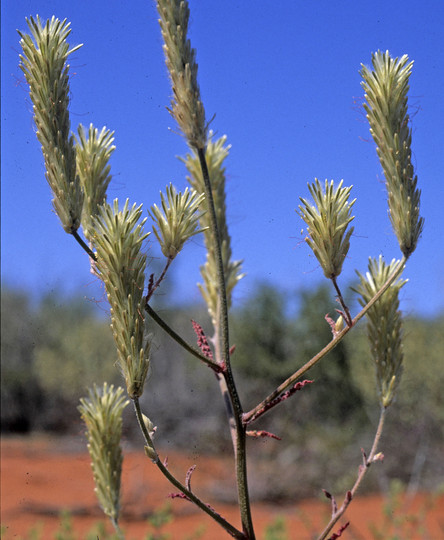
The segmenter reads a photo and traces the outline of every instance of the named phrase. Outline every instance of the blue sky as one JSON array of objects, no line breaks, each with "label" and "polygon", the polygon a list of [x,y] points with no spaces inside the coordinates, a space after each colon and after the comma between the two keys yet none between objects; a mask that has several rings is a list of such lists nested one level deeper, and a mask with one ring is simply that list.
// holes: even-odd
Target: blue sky
[{"label": "blue sky", "polygon": [[[191,0],[190,38],[197,51],[200,86],[208,118],[216,114],[212,127],[217,135],[227,134],[232,149],[227,160],[228,217],[235,259],[243,258],[246,277],[237,287],[235,303],[245,302],[258,280],[268,280],[289,292],[322,281],[322,271],[301,238],[302,222],[295,212],[301,196],[308,197],[307,183],[315,178],[340,180],[353,185],[355,232],[339,283],[345,286],[354,276],[354,268],[366,271],[368,256],[401,257],[388,220],[382,172],[364,115],[359,73],[360,63],[370,64],[372,51],[388,49],[395,57],[407,53],[414,62],[409,101],[413,132],[413,156],[422,192],[421,214],[426,218],[423,236],[404,274],[411,281],[402,291],[402,307],[409,313],[433,315],[444,310],[443,188],[444,180],[444,53],[444,3],[440,0],[423,1],[360,1],[270,2]],[[174,156],[186,154],[186,147],[166,109],[170,95],[154,1],[16,1],[2,2],[1,38],[2,42],[2,281],[32,289],[36,294],[58,288],[94,298],[99,295],[96,279],[89,274],[87,258],[72,238],[64,233],[52,211],[40,147],[35,137],[31,105],[25,80],[18,67],[19,39],[15,29],[26,30],[25,16],[38,14],[44,18],[54,15],[72,22],[71,44],[85,44],[71,58],[71,121],[73,132],[79,123],[114,129],[116,150],[111,160],[113,179],[107,196],[144,204],[146,209],[159,200],[159,190],[172,181],[180,190],[186,186],[184,167]],[[198,299],[199,266],[204,260],[203,242],[200,237],[188,244],[173,266],[174,300]],[[154,240],[146,246],[151,257],[160,257]]]}]

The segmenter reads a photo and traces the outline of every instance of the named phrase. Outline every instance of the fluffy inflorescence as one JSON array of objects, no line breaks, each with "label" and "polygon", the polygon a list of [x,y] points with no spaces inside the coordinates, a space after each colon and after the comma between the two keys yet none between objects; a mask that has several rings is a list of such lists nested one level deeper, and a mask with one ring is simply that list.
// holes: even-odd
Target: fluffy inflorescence
[{"label": "fluffy inflorescence", "polygon": [[30,87],[30,96],[33,104],[34,118],[37,129],[37,137],[42,146],[46,170],[46,177],[53,194],[53,206],[66,232],[74,233],[80,227],[83,202],[83,193],[79,179],[76,173],[76,155],[73,136],[70,131],[70,122],[68,109],[69,101],[69,68],[67,57],[82,45],[70,49],[66,39],[70,32],[69,23],[52,17],[44,26],[38,16],[27,20],[32,36],[19,32],[21,39],[20,43],[24,54],[20,56],[20,66]]},{"label": "fluffy inflorescence", "polygon": [[387,50],[384,54],[379,51],[372,56],[373,71],[363,65],[361,72],[366,101],[364,105],[370,126],[370,130],[377,147],[377,151],[384,172],[388,194],[389,216],[403,254],[407,259],[415,249],[425,221],[420,216],[420,192],[417,188],[417,180],[412,163],[411,130],[409,126],[408,103],[408,84],[413,62],[408,62],[408,55],[393,59]]},{"label": "fluffy inflorescence", "polygon": [[104,284],[111,309],[111,326],[118,353],[118,362],[125,379],[129,396],[133,398],[142,395],[144,383],[148,373],[150,347],[144,314],[145,302],[144,292],[145,280],[146,256],[142,250],[142,244],[149,234],[142,231],[146,218],[139,224],[143,207],[134,205],[130,209],[128,199],[120,212],[116,198],[112,207],[106,203],[100,207],[98,215],[93,221],[94,232],[92,236],[92,243],[96,250],[96,267]]},{"label": "fluffy inflorescence", "polygon": [[78,128],[78,137],[76,140],[76,157],[77,171],[84,193],[84,203],[82,215],[82,228],[87,238],[89,238],[91,233],[92,220],[98,213],[99,206],[106,201],[106,192],[111,179],[109,160],[116,146],[112,145],[114,140],[113,136],[115,132],[111,132],[104,127],[100,132],[91,123],[87,134],[84,127],[80,124]]},{"label": "fluffy inflorescence", "polygon": [[190,13],[187,0],[157,0],[157,7],[160,17],[159,21],[164,42],[163,47],[167,66],[171,81],[174,98],[171,102],[170,112],[175,119],[190,145],[195,148],[204,149],[207,141],[207,129],[204,106],[201,100],[197,76],[198,66],[195,58],[196,54],[187,37],[188,25]]},{"label": "fluffy inflorescence", "polygon": [[[399,291],[407,280],[399,280],[394,282],[372,307],[367,311],[367,331],[371,350],[376,369],[376,379],[381,405],[386,408],[392,403],[401,378],[403,357],[402,340],[402,318],[399,309]],[[354,289],[362,296],[359,300],[362,306],[366,305],[384,285],[392,274],[399,269],[400,261],[393,260],[387,266],[381,255],[378,260],[369,258],[368,271],[365,276],[357,272],[361,283]]]},{"label": "fluffy inflorescence", "polygon": [[306,241],[313,251],[323,270],[326,277],[330,279],[335,278],[341,273],[343,263],[348,252],[350,244],[350,237],[354,229],[348,226],[354,218],[350,213],[355,200],[349,202],[351,187],[342,187],[342,180],[336,188],[332,180],[329,184],[326,179],[324,190],[317,178],[314,183],[308,186],[314,201],[314,205],[310,204],[305,198],[300,198],[303,205],[299,205],[299,215],[306,222],[308,235]]},{"label": "fluffy inflorescence", "polygon": [[[230,307],[232,292],[236,284],[243,276],[241,269],[242,261],[232,261],[231,241],[226,220],[225,170],[223,163],[227,156],[230,146],[226,145],[226,136],[223,136],[213,143],[210,132],[210,137],[206,148],[205,157],[208,169],[216,212],[217,224],[220,239],[223,263],[225,283],[228,305]],[[211,231],[210,214],[205,212],[200,218],[200,223],[203,230],[207,252],[207,261],[200,269],[204,282],[199,287],[206,303],[214,324],[217,317],[218,292],[217,263],[215,249]],[[199,158],[196,151],[192,150],[183,160],[190,175],[187,179],[195,191],[203,194],[205,190],[204,180]]]},{"label": "fluffy inflorescence", "polygon": [[117,523],[119,515],[120,503],[120,488],[123,457],[120,445],[122,430],[122,412],[129,402],[124,400],[122,388],[114,389],[113,385],[109,386],[105,382],[102,388],[93,387],[89,392],[89,398],[81,398],[79,410],[87,428],[88,448],[91,459],[96,493],[100,504],[106,514]]},{"label": "fluffy inflorescence", "polygon": [[153,230],[159,242],[163,254],[170,259],[174,259],[181,250],[186,241],[193,236],[201,232],[204,229],[199,228],[199,207],[204,199],[204,194],[199,194],[194,190],[190,191],[187,187],[183,194],[177,191],[174,186],[170,184],[166,189],[167,194],[166,199],[161,191],[161,209],[157,205],[153,205],[149,214],[154,223]]}]

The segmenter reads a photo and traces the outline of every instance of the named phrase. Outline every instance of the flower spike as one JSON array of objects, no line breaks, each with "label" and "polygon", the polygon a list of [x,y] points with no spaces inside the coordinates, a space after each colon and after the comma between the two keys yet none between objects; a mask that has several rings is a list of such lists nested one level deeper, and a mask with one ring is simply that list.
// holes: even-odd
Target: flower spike
[{"label": "flower spike", "polygon": [[129,396],[133,398],[141,396],[149,368],[150,341],[144,315],[145,301],[144,292],[146,256],[142,251],[142,244],[149,234],[142,231],[146,218],[139,224],[143,208],[133,205],[130,209],[128,199],[120,212],[116,198],[112,207],[106,203],[100,207],[98,215],[93,221],[93,230],[92,240],[97,256],[96,268],[104,284],[111,309],[111,326],[118,353],[118,362],[125,379]]},{"label": "flower spike", "polygon": [[[231,304],[232,292],[236,284],[244,275],[241,271],[242,261],[232,261],[231,241],[226,218],[225,168],[223,163],[228,154],[231,145],[226,145],[226,136],[222,136],[216,141],[212,142],[212,134],[210,131],[205,157],[208,168],[216,211],[218,229],[221,243],[228,308]],[[218,294],[217,277],[217,259],[211,232],[211,222],[209,213],[205,212],[200,215],[200,224],[204,233],[205,245],[207,249],[207,261],[200,269],[204,284],[198,284],[214,325],[217,317]],[[197,152],[193,150],[182,159],[190,175],[187,180],[195,191],[199,193],[205,193],[204,180]]]},{"label": "flower spike", "polygon": [[120,488],[123,457],[120,444],[122,431],[122,412],[129,402],[124,400],[123,389],[119,387],[115,391],[113,385],[109,386],[105,382],[102,388],[93,387],[89,392],[89,397],[80,399],[81,404],[78,408],[87,428],[88,449],[91,457],[95,486],[95,491],[104,513],[109,516],[116,526],[118,521],[120,506]]},{"label": "flower spike", "polygon": [[99,207],[106,199],[106,191],[111,180],[109,160],[116,146],[112,145],[114,139],[114,132],[110,132],[104,126],[100,132],[91,123],[87,132],[81,123],[78,128],[78,138],[76,138],[76,156],[77,172],[85,194],[85,201],[82,216],[82,227],[86,237],[90,236],[91,222],[92,218],[97,215]]},{"label": "flower spike", "polygon": [[349,241],[354,228],[348,228],[349,223],[355,218],[351,214],[351,209],[356,199],[350,202],[348,200],[352,187],[342,187],[343,181],[341,181],[335,190],[333,179],[329,184],[326,179],[324,190],[317,178],[314,183],[308,186],[315,204],[310,204],[305,198],[300,198],[303,205],[299,205],[299,215],[306,222],[308,235],[306,241],[313,251],[323,270],[326,277],[330,279],[336,278],[341,272],[343,263],[349,249]]},{"label": "flower spike", "polygon": [[414,62],[408,62],[408,55],[393,59],[388,52],[379,51],[372,56],[373,71],[362,64],[361,74],[364,80],[361,84],[364,89],[367,102],[364,106],[370,126],[370,131],[377,146],[377,151],[385,176],[388,195],[389,216],[403,254],[407,259],[415,249],[424,225],[424,219],[419,216],[421,191],[417,187],[417,177],[414,172],[412,161],[411,139],[412,131],[409,126],[408,103],[407,93],[409,88],[408,82]]},{"label": "flower spike", "polygon": [[194,190],[185,189],[184,193],[178,192],[171,183],[166,189],[167,193],[167,198],[161,193],[161,210],[157,205],[153,205],[148,213],[157,226],[153,226],[153,230],[158,240],[164,255],[170,259],[174,259],[188,239],[204,230],[198,227],[200,217],[197,211],[204,198],[204,194],[199,194]]},{"label": "flower spike", "polygon": [[76,172],[76,155],[73,136],[70,132],[70,121],[68,108],[70,95],[68,56],[82,46],[80,45],[70,49],[66,40],[70,33],[70,24],[53,17],[43,25],[38,16],[27,20],[32,36],[18,32],[21,38],[20,43],[24,54],[20,56],[20,66],[30,87],[30,96],[33,104],[34,118],[37,129],[37,137],[42,146],[46,171],[46,178],[53,194],[53,207],[67,233],[74,234],[80,226],[83,203],[83,190]]},{"label": "flower spike", "polygon": [[160,17],[159,21],[164,42],[165,61],[170,75],[174,98],[171,102],[171,107],[169,111],[175,119],[190,145],[195,148],[204,149],[207,139],[207,127],[204,108],[200,95],[200,90],[197,80],[198,65],[195,59],[196,51],[191,46],[187,34],[190,12],[187,0],[157,0],[157,7]]},{"label": "flower spike", "polygon": [[[381,404],[385,409],[392,403],[401,378],[403,357],[402,342],[402,318],[399,309],[399,291],[406,281],[400,279],[392,284],[384,294],[367,312],[367,333],[376,370],[376,376],[378,391],[380,398]],[[362,306],[366,305],[387,280],[399,264],[394,258],[390,264],[386,264],[381,255],[378,260],[370,258],[366,275],[364,276],[357,272],[361,283],[354,290],[362,297],[358,300]]]}]

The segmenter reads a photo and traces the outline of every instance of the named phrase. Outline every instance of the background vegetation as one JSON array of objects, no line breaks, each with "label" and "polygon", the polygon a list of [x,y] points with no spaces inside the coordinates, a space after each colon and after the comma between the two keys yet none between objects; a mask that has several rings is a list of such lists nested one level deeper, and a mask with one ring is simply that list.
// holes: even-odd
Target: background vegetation
[{"label": "background vegetation", "polygon": [[[78,400],[92,383],[122,383],[115,364],[116,354],[106,315],[82,298],[66,298],[59,294],[48,295],[33,305],[27,292],[3,287],[1,303],[2,361],[1,423],[3,433],[26,433],[41,431],[80,435],[83,429],[77,410]],[[249,441],[256,470],[251,482],[252,497],[259,500],[264,492],[274,501],[291,496],[317,496],[321,488],[345,489],[360,460],[360,449],[370,443],[379,408],[375,392],[374,373],[362,324],[308,375],[316,381],[282,405],[279,415],[269,412],[255,428],[269,430],[285,440],[285,445],[273,439]],[[381,447],[386,457],[384,465],[366,481],[366,489],[388,488],[391,479],[399,478],[410,491],[436,489],[444,475],[442,456],[444,449],[444,314],[429,320],[410,316],[405,321],[405,369],[396,405],[391,409]],[[233,358],[233,366],[246,407],[264,396],[286,376],[329,341],[330,329],[323,316],[327,313],[333,315],[336,304],[327,287],[287,295],[270,285],[259,284],[244,306],[233,312],[232,336],[236,347]],[[215,453],[231,450],[223,404],[214,399],[215,385],[214,375],[172,342],[157,328],[153,328],[155,341],[151,372],[142,404],[160,430],[156,435],[159,446]],[[209,328],[206,310],[203,306],[158,306],[157,310],[173,327],[193,342],[192,318]],[[124,434],[127,444],[140,437],[134,418],[129,412]],[[229,500],[234,496],[227,484],[215,495]],[[272,471],[267,467],[272,456],[277,465]]]}]

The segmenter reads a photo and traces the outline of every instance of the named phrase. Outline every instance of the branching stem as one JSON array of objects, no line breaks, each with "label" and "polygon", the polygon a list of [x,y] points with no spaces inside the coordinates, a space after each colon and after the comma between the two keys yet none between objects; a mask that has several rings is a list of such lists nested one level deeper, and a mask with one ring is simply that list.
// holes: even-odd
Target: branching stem
[{"label": "branching stem", "polygon": [[228,307],[226,291],[225,276],[223,260],[219,230],[214,200],[208,168],[205,155],[205,149],[197,148],[197,151],[204,181],[205,193],[211,225],[211,230],[213,237],[213,243],[216,256],[217,268],[218,301],[218,313],[220,333],[219,337],[221,344],[221,350],[224,363],[228,369],[230,364],[229,345],[229,336]]},{"label": "branching stem", "polygon": [[85,242],[78,233],[77,231],[73,231],[71,234],[76,240],[82,248],[89,256],[92,260],[96,262],[97,258],[95,254]]},{"label": "branching stem", "polygon": [[267,407],[268,403],[274,400],[283,392],[292,385],[311,368],[315,365],[339,343],[351,329],[367,312],[399,276],[402,272],[406,261],[406,257],[403,257],[385,283],[381,288],[359,313],[352,321],[351,326],[347,326],[334,337],[323,349],[292,375],[288,378],[268,396],[252,410],[243,415],[244,424],[247,424],[258,412]]},{"label": "branching stem", "polygon": [[210,367],[216,372],[220,372],[221,370],[220,366],[213,360],[203,355],[200,351],[189,344],[166,323],[151,306],[147,302],[145,308],[150,317],[173,339],[183,348],[188,352],[206,364]]},{"label": "branching stem", "polygon": [[223,527],[232,537],[242,540],[246,540],[247,537],[206,504],[176,478],[161,461],[159,456],[154,449],[152,438],[151,438],[143,420],[142,412],[140,407],[140,403],[137,397],[133,399],[136,416],[147,446],[154,450],[155,454],[153,461],[162,473],[169,481],[173,485],[191,501]]},{"label": "branching stem", "polygon": [[353,499],[368,470],[373,462],[376,455],[378,446],[383,430],[385,418],[386,408],[382,406],[381,409],[380,416],[377,429],[369,456],[363,455],[364,463],[360,466],[357,478],[351,490],[347,494],[341,507],[332,513],[332,517],[327,525],[319,536],[317,540],[325,540],[325,539],[333,527],[343,515]]},{"label": "branching stem", "polygon": [[173,260],[173,258],[172,257],[168,257],[164,268],[158,279],[156,281],[152,286],[148,292],[146,299],[146,303],[148,304],[148,303],[156,289],[157,289],[163,280]]},{"label": "branching stem", "polygon": [[345,322],[350,328],[353,324],[353,321],[351,316],[350,311],[344,300],[340,289],[337,283],[336,277],[332,277],[331,279],[337,293],[337,297],[340,304],[343,310]]},{"label": "branching stem", "polygon": [[227,409],[229,417],[234,415],[236,433],[232,432],[234,446],[236,477],[238,493],[238,499],[244,536],[250,540],[255,539],[248,488],[246,454],[246,429],[242,420],[243,411],[231,370],[229,336],[228,309],[223,258],[219,231],[211,184],[204,148],[196,148],[204,182],[205,192],[209,215],[217,266],[218,304],[216,338],[220,345],[221,358],[215,358],[224,367],[223,376],[225,380],[231,404]]}]

